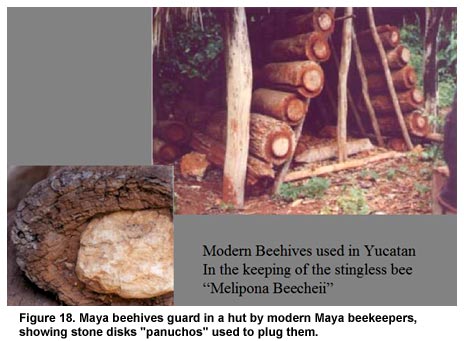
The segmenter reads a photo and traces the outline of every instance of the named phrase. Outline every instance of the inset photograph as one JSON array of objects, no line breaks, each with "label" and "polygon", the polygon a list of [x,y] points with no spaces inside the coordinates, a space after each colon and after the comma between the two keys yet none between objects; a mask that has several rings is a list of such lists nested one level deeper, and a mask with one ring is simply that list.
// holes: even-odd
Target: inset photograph
[{"label": "inset photograph", "polygon": [[173,173],[171,166],[74,166],[58,167],[36,166],[9,166],[8,174],[8,305],[172,305],[174,288],[173,249]]},{"label": "inset photograph", "polygon": [[173,164],[175,173],[176,214],[272,214],[379,215],[456,214],[456,162],[457,8],[153,8],[153,100],[154,104],[153,163]]}]

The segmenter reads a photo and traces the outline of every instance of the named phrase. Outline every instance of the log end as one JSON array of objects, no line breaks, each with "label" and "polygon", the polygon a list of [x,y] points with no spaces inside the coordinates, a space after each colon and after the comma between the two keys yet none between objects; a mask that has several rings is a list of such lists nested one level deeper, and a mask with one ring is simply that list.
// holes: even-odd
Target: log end
[{"label": "log end", "polygon": [[306,107],[304,102],[299,99],[295,98],[289,101],[287,106],[286,113],[287,119],[293,123],[295,123],[301,121],[305,115]]},{"label": "log end", "polygon": [[333,12],[325,9],[321,10],[316,19],[317,25],[322,32],[326,32],[329,33],[333,31],[334,25],[334,17]]},{"label": "log end", "polygon": [[322,89],[323,83],[323,76],[321,71],[317,69],[310,69],[303,74],[302,81],[304,86],[309,92],[313,93],[317,93]]},{"label": "log end", "polygon": [[279,136],[275,138],[274,138],[271,145],[271,149],[274,156],[280,158],[284,157],[288,154],[290,147],[290,142],[288,138],[283,136]]},{"label": "log end", "polygon": [[411,93],[411,97],[414,103],[418,104],[422,104],[424,99],[422,91],[416,88],[414,89],[413,89]]},{"label": "log end", "polygon": [[409,66],[406,66],[406,80],[405,84],[409,85],[410,87],[414,86],[417,82],[417,75],[413,67]]},{"label": "log end", "polygon": [[403,46],[400,46],[399,49],[400,49],[399,54],[400,61],[405,65],[409,63],[411,56],[410,50],[407,48]]},{"label": "log end", "polygon": [[400,39],[400,35],[398,29],[393,29],[390,34],[390,39],[391,43],[395,46],[395,45],[399,44]]},{"label": "log end", "polygon": [[173,224],[169,210],[120,211],[92,219],[87,226],[81,236],[76,267],[76,274],[80,281],[84,283],[87,288],[98,293],[114,294],[127,299],[136,299],[156,297],[173,291]]},{"label": "log end", "polygon": [[309,45],[306,49],[306,55],[310,60],[314,56],[317,61],[322,61],[320,62],[327,61],[330,57],[331,52],[327,41],[326,40],[319,37],[318,39],[314,39]]}]

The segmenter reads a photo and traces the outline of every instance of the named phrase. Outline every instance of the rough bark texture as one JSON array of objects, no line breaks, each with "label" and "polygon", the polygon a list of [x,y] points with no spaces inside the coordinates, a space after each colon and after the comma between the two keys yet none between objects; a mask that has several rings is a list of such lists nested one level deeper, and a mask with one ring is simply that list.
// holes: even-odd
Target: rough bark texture
[{"label": "rough bark texture", "polygon": [[252,111],[273,117],[286,122],[291,125],[297,125],[302,120],[303,120],[308,110],[308,107],[305,101],[294,94],[270,89],[261,88],[253,91],[252,102]]},{"label": "rough bark texture", "polygon": [[326,36],[318,32],[312,32],[310,33],[301,34],[293,37],[272,42],[269,51],[269,59],[275,62],[279,62],[301,60],[307,59],[313,61],[322,62],[328,60],[330,57],[331,51]]},{"label": "rough bark texture", "polygon": [[196,178],[194,179],[200,180],[204,177],[206,172],[210,165],[210,162],[206,159],[206,155],[201,153],[195,152],[190,152],[182,157],[180,161],[180,167],[181,175],[186,178],[191,177]]},{"label": "rough bark texture", "polygon": [[384,143],[379,126],[375,112],[371,102],[370,97],[368,82],[361,51],[359,45],[357,41],[357,36],[353,27],[353,47],[355,55],[355,59],[361,82],[362,97],[364,101],[367,111],[369,115],[373,130],[376,137],[377,142],[380,147],[384,147]]},{"label": "rough bark texture", "polygon": [[241,208],[244,203],[245,185],[249,135],[249,116],[251,104],[252,82],[252,67],[245,9],[242,7],[227,9],[225,19],[225,56],[227,80],[227,108],[228,114],[227,127],[227,141],[223,177],[223,201]]},{"label": "rough bark texture", "polygon": [[153,154],[155,162],[166,163],[171,163],[177,159],[181,154],[179,147],[173,144],[169,143],[157,138],[153,138]]},{"label": "rough bark texture", "polygon": [[[338,147],[336,143],[332,143],[329,145],[320,146],[316,146],[312,148],[310,144],[305,143],[300,140],[296,150],[295,155],[294,161],[300,163],[308,163],[326,160],[337,157]],[[365,151],[372,150],[374,147],[368,138],[364,138],[347,142],[347,152],[348,156],[356,154]]]},{"label": "rough bark texture", "polygon": [[[255,194],[261,194],[268,188],[273,181],[275,175],[273,170],[271,164],[262,161],[250,155],[248,155],[246,179],[247,192],[252,195]],[[200,153],[205,154],[208,161],[217,167],[222,167],[224,163],[225,153],[225,149],[224,144],[200,132],[194,131],[190,145],[194,150]]]},{"label": "rough bark texture", "polygon": [[163,166],[143,167],[89,167],[63,167],[47,178],[35,185],[24,199],[19,203],[16,214],[15,225],[12,230],[12,239],[16,246],[18,264],[32,282],[44,290],[56,293],[60,300],[69,305],[120,305],[137,304],[141,305],[172,304],[173,294],[142,300],[128,300],[115,295],[100,294],[90,289],[76,277],[75,269],[81,234],[93,217],[124,210],[137,211],[148,209],[172,209],[172,168]]},{"label": "rough bark texture", "polygon": [[[337,133],[338,155],[339,162],[345,162],[348,156],[346,143],[347,135],[347,85],[348,75],[351,57],[352,43],[352,18],[344,20],[342,36],[342,45],[340,57],[340,63],[338,77],[338,108]],[[347,7],[344,12],[345,16],[351,16],[353,12],[352,7]]]},{"label": "rough bark texture", "polygon": [[[398,27],[389,25],[376,26],[376,31],[380,40],[380,42],[386,51],[394,48],[398,46],[400,42],[400,36]],[[372,33],[370,29],[363,31],[358,34],[358,42],[362,51],[376,51],[376,44],[373,38]]]},{"label": "rough bark texture", "polygon": [[191,136],[191,132],[189,128],[183,123],[179,121],[158,121],[154,127],[154,138],[159,138],[163,140],[174,144],[179,145],[187,144],[189,141]]},{"label": "rough bark texture", "polygon": [[332,11],[327,9],[320,8],[315,10],[312,12],[289,19],[286,29],[289,35],[294,35],[316,31],[329,35],[333,32],[335,25],[334,15]]},{"label": "rough bark texture", "polygon": [[275,63],[267,64],[259,74],[260,80],[267,85],[273,86],[275,85],[279,86],[280,85],[294,87],[295,90],[306,98],[311,98],[319,95],[323,88],[324,82],[324,74],[322,68],[316,63],[312,61],[294,61],[296,62]]},{"label": "rough bark texture", "polygon": [[[409,49],[402,45],[398,45],[397,47],[393,49],[386,52],[387,59],[388,65],[391,70],[399,69],[407,65],[410,60],[411,55]],[[365,68],[367,73],[374,72],[381,72],[383,69],[382,63],[380,57],[378,53],[364,53],[362,57]]]},{"label": "rough bark texture", "polygon": [[[405,66],[404,68],[391,72],[392,80],[396,91],[403,91],[408,90],[416,86],[417,80],[417,76],[415,71],[413,67],[409,66]],[[369,91],[373,94],[385,93],[388,89],[388,86],[385,77],[384,73],[372,73],[367,76]]]},{"label": "rough bark texture", "polygon": [[[414,135],[420,137],[424,137],[428,135],[431,131],[429,123],[427,117],[422,115],[420,112],[412,112],[404,115],[404,119],[407,126],[409,132]],[[388,116],[379,118],[379,124],[383,133],[388,135],[389,134],[393,135],[397,134],[401,134],[401,130],[396,117],[392,116]]]},{"label": "rough bark texture", "polygon": [[[401,107],[401,112],[408,112],[413,111],[422,107],[423,101],[423,97],[421,91],[418,89],[412,89],[407,91],[396,94],[395,92],[400,109]],[[382,116],[387,116],[386,114],[392,115],[396,115],[395,107],[393,103],[390,95],[377,95],[370,98],[376,113],[384,115]],[[363,103],[361,101],[359,104],[360,110],[364,112],[367,110]]]},{"label": "rough bark texture", "polygon": [[[250,117],[250,129],[249,152],[265,161],[276,165],[280,165],[286,161],[295,145],[293,130],[286,123],[270,117],[253,113]],[[206,133],[217,140],[221,141],[225,144],[227,131],[225,123],[225,118],[219,114],[213,116],[208,123],[206,127]]]},{"label": "rough bark texture", "polygon": [[[402,110],[400,106],[399,99],[395,91],[391,74],[390,70],[388,66],[388,62],[386,54],[384,47],[386,44],[382,40],[379,35],[379,29],[375,25],[375,21],[373,11],[371,7],[367,7],[367,12],[369,24],[371,35],[381,59],[382,64],[390,96],[391,101],[393,105],[402,133],[404,139],[407,145],[409,150],[413,150],[413,146],[402,114]],[[396,30],[388,30],[389,34],[389,39],[391,43],[397,40],[399,44],[399,33],[397,27]],[[392,44],[391,48],[396,47],[397,46]],[[397,36],[397,39],[393,39]]]}]

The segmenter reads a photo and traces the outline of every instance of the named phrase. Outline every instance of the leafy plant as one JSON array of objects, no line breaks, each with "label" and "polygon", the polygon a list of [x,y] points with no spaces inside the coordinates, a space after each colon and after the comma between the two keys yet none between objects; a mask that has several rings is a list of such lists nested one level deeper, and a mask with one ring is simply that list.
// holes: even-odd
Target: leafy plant
[{"label": "leafy plant", "polygon": [[419,175],[425,180],[431,180],[432,176],[432,172],[430,168],[421,168],[419,171]]},{"label": "leafy plant", "polygon": [[323,196],[326,191],[330,186],[330,180],[323,178],[315,177],[308,180],[302,185],[296,185],[289,183],[284,183],[279,190],[278,197],[286,201],[293,201],[299,198],[319,198]]},{"label": "leafy plant", "polygon": [[439,145],[434,143],[427,146],[423,152],[422,151],[421,158],[425,161],[431,161],[435,162],[440,161],[444,159],[442,147]]},{"label": "leafy plant", "polygon": [[379,175],[376,171],[372,170],[368,170],[364,169],[360,172],[360,176],[363,178],[376,181],[379,179]]},{"label": "leafy plant", "polygon": [[364,215],[369,213],[370,211],[369,207],[365,198],[365,191],[357,186],[353,186],[348,189],[347,194],[345,188],[345,194],[337,199],[337,203],[343,214],[352,215]]},{"label": "leafy plant", "polygon": [[396,174],[396,170],[392,168],[391,168],[387,170],[386,175],[387,179],[389,180],[393,180],[395,178]]},{"label": "leafy plant", "polygon": [[414,185],[415,189],[419,192],[420,195],[423,195],[429,192],[430,191],[430,187],[426,185],[419,183],[415,183]]}]

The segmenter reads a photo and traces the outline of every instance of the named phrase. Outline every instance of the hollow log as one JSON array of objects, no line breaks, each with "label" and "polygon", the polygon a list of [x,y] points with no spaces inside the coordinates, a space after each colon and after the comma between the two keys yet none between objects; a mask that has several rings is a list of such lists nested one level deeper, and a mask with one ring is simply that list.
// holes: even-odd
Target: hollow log
[{"label": "hollow log", "polygon": [[[400,33],[398,27],[389,25],[384,25],[376,27],[380,40],[383,46],[387,50],[391,50],[398,46],[400,42]],[[376,51],[376,46],[371,33],[370,29],[358,33],[357,39],[360,47],[363,52],[370,51]]]},{"label": "hollow log", "polygon": [[[326,160],[331,159],[337,157],[338,149],[337,143],[332,143],[328,145],[320,146],[312,146],[308,144],[301,140],[300,141],[297,147],[297,151],[295,154],[294,161],[300,163],[308,163]],[[360,153],[360,152],[372,150],[374,147],[368,138],[359,139],[350,141],[347,141],[347,154],[348,156]]]},{"label": "hollow log", "polygon": [[160,121],[155,124],[153,132],[153,138],[159,138],[165,141],[178,145],[183,145],[188,143],[191,136],[191,132],[188,126],[186,126],[183,122],[171,120],[164,121]]},{"label": "hollow log", "polygon": [[270,46],[269,55],[270,60],[277,62],[293,61],[298,60],[303,60],[307,59],[312,61],[321,62],[328,60],[330,57],[331,52],[329,44],[327,42],[327,38],[322,33],[316,32],[311,32],[295,36],[285,39],[273,41]]},{"label": "hollow log", "polygon": [[173,144],[169,143],[157,138],[153,138],[153,151],[154,161],[158,161],[162,163],[173,163],[176,159],[180,157],[181,153],[179,147]]},{"label": "hollow log", "polygon": [[[262,161],[250,155],[248,157],[247,164],[246,181],[247,193],[254,195],[263,193],[273,182],[275,175],[274,171],[272,168],[271,164]],[[204,134],[197,131],[193,131],[192,138],[189,145],[196,151],[200,153],[205,154],[209,162],[210,162],[217,167],[223,168],[225,153],[225,148],[223,143]]]},{"label": "hollow log", "polygon": [[[249,152],[267,162],[276,165],[281,165],[287,160],[295,144],[293,131],[288,124],[273,118],[259,114],[252,113],[250,117],[250,129]],[[207,134],[218,140],[225,142],[227,131],[224,115],[217,113],[211,118],[206,127]]]},{"label": "hollow log", "polygon": [[307,112],[308,108],[307,102],[303,100],[294,94],[280,91],[262,88],[259,88],[253,92],[251,105],[252,111],[261,113],[265,115],[273,117],[288,123],[290,125],[296,125],[303,120]]},{"label": "hollow log", "polygon": [[296,91],[306,98],[312,98],[320,94],[323,88],[324,82],[324,73],[321,67],[316,62],[310,61],[293,61],[295,62],[273,63],[268,64],[256,75],[261,79],[259,80],[267,85],[281,85],[294,87]]},{"label": "hollow log", "polygon": [[[427,117],[423,116],[419,111],[413,111],[415,112],[408,113],[404,115],[404,120],[409,132],[414,135],[420,137],[424,137],[428,135],[431,131],[429,123]],[[379,118],[378,122],[381,128],[381,131],[385,134],[401,134],[401,130],[397,118],[393,115]]]},{"label": "hollow log", "polygon": [[[398,45],[397,47],[393,49],[386,52],[388,65],[391,70],[401,69],[409,63],[411,55],[409,49],[402,45]],[[362,58],[366,72],[370,73],[373,72],[381,72],[383,69],[382,63],[380,57],[378,53],[364,53]]]},{"label": "hollow log", "polygon": [[[400,107],[402,112],[410,112],[420,108],[423,103],[423,97],[422,92],[418,89],[414,88],[397,94],[398,99]],[[377,114],[381,114],[385,117],[387,113],[394,113],[395,111],[392,101],[389,95],[379,95],[371,97],[371,101],[374,108]],[[364,102],[360,100],[358,104],[361,111],[366,113],[366,108]]]},{"label": "hollow log", "polygon": [[172,304],[173,278],[172,172],[172,168],[164,166],[132,167],[64,167],[35,185],[18,205],[12,236],[17,252],[17,263],[31,281],[43,290],[54,292],[63,303],[70,305],[145,305]]},{"label": "hollow log", "polygon": [[335,21],[333,12],[331,10],[322,8],[318,8],[312,12],[294,17],[293,18],[289,18],[286,30],[289,35],[294,35],[316,31],[323,33],[327,35],[332,33],[334,29],[335,25]]},{"label": "hollow log", "polygon": [[[416,86],[417,80],[417,76],[415,71],[413,67],[409,66],[405,66],[404,68],[391,72],[394,87],[396,91],[403,91],[408,90]],[[368,84],[370,93],[374,94],[385,93],[388,91],[388,86],[385,77],[385,75],[381,72],[377,73],[372,73],[367,76]]]}]

